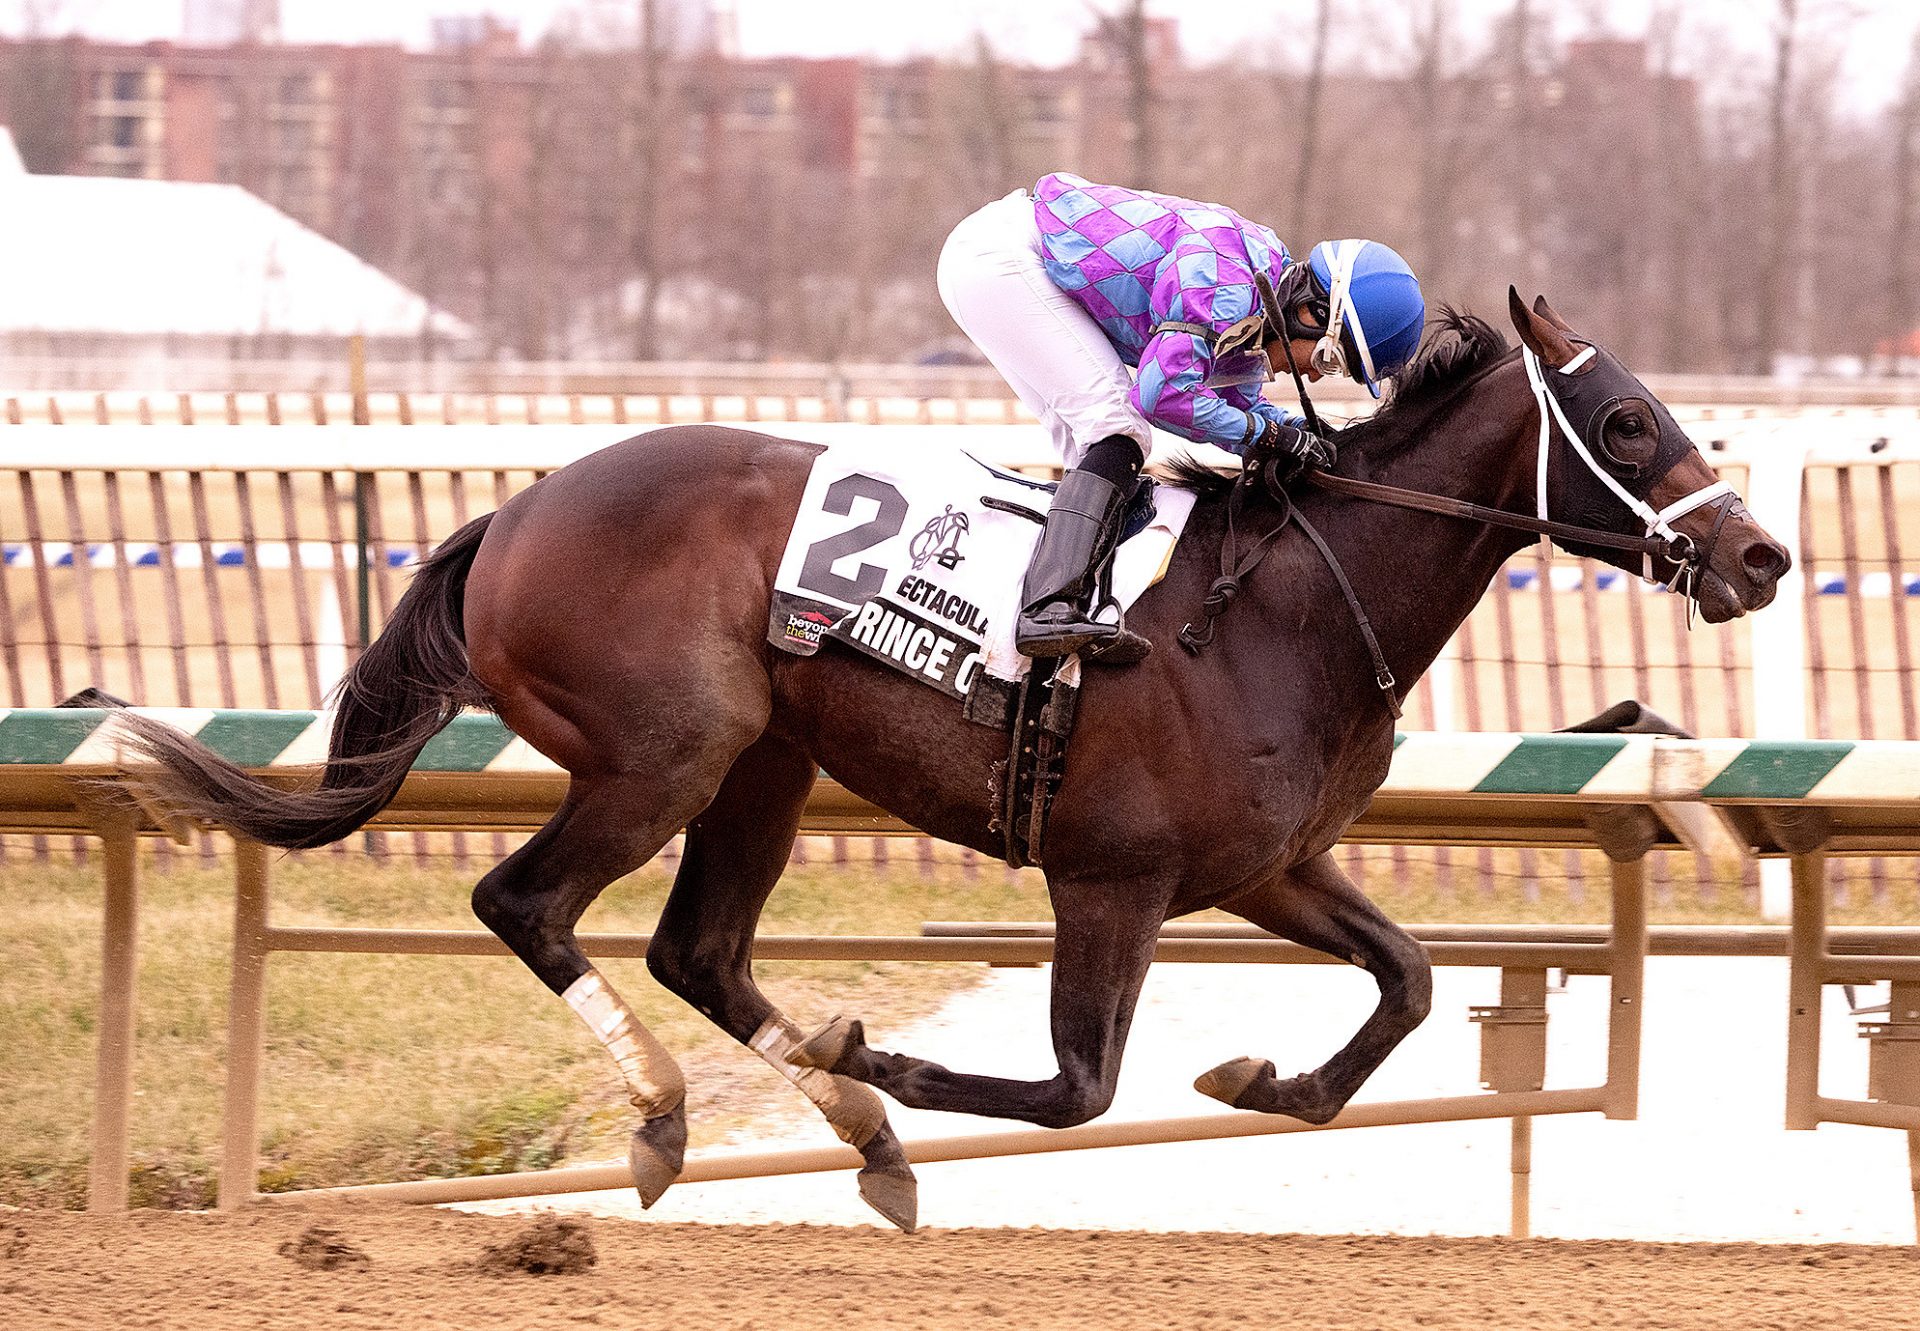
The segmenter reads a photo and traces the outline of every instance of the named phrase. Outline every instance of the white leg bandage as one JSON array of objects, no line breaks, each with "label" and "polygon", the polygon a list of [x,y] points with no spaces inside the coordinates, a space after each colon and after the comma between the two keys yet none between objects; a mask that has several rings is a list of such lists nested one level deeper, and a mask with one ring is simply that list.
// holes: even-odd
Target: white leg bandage
[{"label": "white leg bandage", "polygon": [[841,1139],[856,1147],[864,1147],[885,1123],[885,1108],[876,1092],[859,1082],[815,1068],[798,1066],[788,1061],[787,1054],[799,1044],[803,1035],[794,1023],[775,1013],[758,1029],[748,1043],[751,1048],[797,1087],[818,1107]]},{"label": "white leg bandage", "polygon": [[670,1054],[633,1015],[627,1005],[595,969],[590,969],[564,991],[563,998],[613,1056],[625,1080],[632,1103],[649,1119],[671,1112],[684,1101],[685,1085],[683,1074]]}]

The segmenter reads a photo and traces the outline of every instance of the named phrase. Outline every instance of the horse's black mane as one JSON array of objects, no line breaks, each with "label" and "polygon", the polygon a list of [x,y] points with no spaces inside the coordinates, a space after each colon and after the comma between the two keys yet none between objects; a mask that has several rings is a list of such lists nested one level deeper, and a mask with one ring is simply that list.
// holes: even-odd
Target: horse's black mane
[{"label": "horse's black mane", "polygon": [[1414,358],[1391,382],[1386,403],[1370,417],[1337,433],[1345,438],[1356,430],[1382,425],[1424,405],[1433,407],[1505,357],[1511,349],[1502,332],[1477,316],[1443,305],[1430,325]]},{"label": "horse's black mane", "polygon": [[[1386,451],[1418,434],[1408,426],[1427,416],[1507,356],[1511,348],[1501,331],[1476,316],[1443,305],[1425,332],[1417,354],[1390,383],[1384,404],[1370,416],[1329,434],[1338,449],[1358,448],[1371,452]],[[1217,496],[1230,488],[1234,480],[1190,458],[1180,457],[1167,462],[1165,473],[1170,484],[1194,490],[1203,498]]]}]

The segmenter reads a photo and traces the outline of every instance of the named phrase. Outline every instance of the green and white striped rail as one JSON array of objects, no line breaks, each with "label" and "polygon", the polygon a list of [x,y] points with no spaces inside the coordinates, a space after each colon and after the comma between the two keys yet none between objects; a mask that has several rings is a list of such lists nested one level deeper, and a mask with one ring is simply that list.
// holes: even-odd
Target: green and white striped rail
[{"label": "green and white striped rail", "polygon": [[[136,713],[159,720],[195,737],[228,760],[248,769],[299,767],[325,762],[332,714],[308,710],[225,710],[182,708],[138,708]],[[0,709],[0,765],[50,765],[119,769],[129,761],[123,729],[115,724],[116,709]],[[468,713],[458,717],[431,740],[414,765],[416,772],[447,773],[550,773],[562,770],[490,715]]]},{"label": "green and white striped rail", "polygon": [[[1663,736],[1417,732],[1396,736],[1394,759],[1381,794],[1439,794],[1578,798],[1586,801],[1920,805],[1920,742],[1874,741],[1681,740]],[[324,761],[331,717],[321,712],[143,708],[137,711],[181,729],[241,766],[256,769],[299,767]],[[115,770],[129,761],[116,711],[99,709],[0,709],[0,767],[24,765]],[[560,769],[490,716],[467,713],[430,741],[413,770],[428,773],[554,773]]]},{"label": "green and white striped rail", "polygon": [[1382,794],[1452,792],[1483,795],[1554,796],[1618,802],[1799,803],[1846,805],[1920,805],[1920,741],[1868,741],[1691,739],[1644,735],[1418,732],[1398,735],[1391,770],[1381,789]]}]

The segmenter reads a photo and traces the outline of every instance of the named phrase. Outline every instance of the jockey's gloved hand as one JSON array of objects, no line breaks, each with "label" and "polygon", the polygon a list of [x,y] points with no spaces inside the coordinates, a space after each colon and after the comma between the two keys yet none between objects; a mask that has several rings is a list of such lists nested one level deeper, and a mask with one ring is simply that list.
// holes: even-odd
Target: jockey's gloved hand
[{"label": "jockey's gloved hand", "polygon": [[1313,433],[1300,427],[1269,421],[1253,451],[1259,457],[1278,461],[1279,480],[1289,482],[1310,468],[1329,468],[1334,464],[1337,455],[1332,445]]}]

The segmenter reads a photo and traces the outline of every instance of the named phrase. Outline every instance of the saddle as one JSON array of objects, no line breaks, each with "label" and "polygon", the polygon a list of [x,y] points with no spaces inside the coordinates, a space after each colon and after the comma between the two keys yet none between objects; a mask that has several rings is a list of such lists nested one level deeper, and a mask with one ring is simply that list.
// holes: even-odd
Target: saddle
[{"label": "saddle", "polygon": [[[1053,485],[993,468],[958,450],[904,451],[835,443],[815,456],[774,581],[766,638],[775,649],[807,657],[834,641],[953,699],[969,722],[992,726],[1008,735],[1008,755],[993,773],[993,831],[1004,836],[1008,862],[1017,865],[1040,863],[1047,808],[1057,787],[1072,719],[1078,663],[1032,662],[1018,653],[1014,632],[1023,575],[1043,526]],[[1162,572],[1194,503],[1192,491],[1141,483],[1125,511],[1121,541],[1098,575],[1096,602],[1108,613],[1128,607]]]}]

